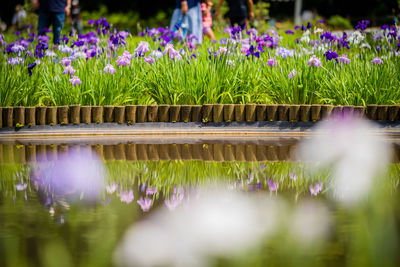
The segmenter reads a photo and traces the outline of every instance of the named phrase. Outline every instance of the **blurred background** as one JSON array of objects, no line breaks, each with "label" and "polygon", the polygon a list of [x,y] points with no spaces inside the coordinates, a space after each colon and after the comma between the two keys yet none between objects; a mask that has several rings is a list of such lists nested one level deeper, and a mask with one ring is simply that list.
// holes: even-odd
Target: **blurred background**
[{"label": "blurred background", "polygon": [[[279,29],[291,28],[294,24],[295,8],[295,1],[300,2],[301,6],[299,15],[302,21],[311,21],[324,19],[331,28],[339,30],[352,28],[356,22],[363,19],[367,19],[371,20],[373,26],[380,25],[392,22],[394,17],[399,14],[400,0],[354,0],[350,1],[342,0],[253,0],[255,4],[255,18],[252,26],[261,30],[266,27],[275,27]],[[84,26],[89,19],[97,19],[103,16],[112,24],[120,29],[128,30],[135,33],[147,27],[161,27],[168,26],[176,0],[131,1],[117,0],[79,0]],[[15,12],[18,4],[28,13],[26,19],[28,24],[34,24],[36,20],[31,7],[30,0],[9,0],[2,2],[0,10],[1,26],[1,31],[13,31],[12,22]],[[222,28],[227,24],[224,15],[228,9],[225,2],[220,16],[215,22],[216,29]],[[219,0],[213,0],[215,7]]]}]

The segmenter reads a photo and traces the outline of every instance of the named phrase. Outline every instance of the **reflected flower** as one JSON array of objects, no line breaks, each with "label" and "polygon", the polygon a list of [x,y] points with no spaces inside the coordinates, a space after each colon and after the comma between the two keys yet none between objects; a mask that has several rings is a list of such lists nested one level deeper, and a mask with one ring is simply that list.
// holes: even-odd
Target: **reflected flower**
[{"label": "reflected flower", "polygon": [[127,203],[127,204],[131,203],[134,199],[133,190],[131,189],[128,191],[119,191],[121,192],[117,195],[120,197],[120,201],[123,202]]},{"label": "reflected flower", "polygon": [[313,187],[313,185],[309,185],[309,189],[312,196],[316,196],[322,191],[323,187],[323,183],[321,181],[320,183],[316,183]]},{"label": "reflected flower", "polygon": [[18,191],[22,191],[26,189],[27,188],[27,184],[25,183],[20,183],[22,184],[17,184],[15,185],[15,189]]},{"label": "reflected flower", "polygon": [[165,205],[166,205],[169,210],[173,210],[177,208],[175,207],[178,207],[182,201],[184,197],[184,195],[182,194],[175,194],[177,193],[173,194],[169,200],[164,200]]},{"label": "reflected flower", "polygon": [[112,184],[108,185],[105,187],[108,194],[113,194],[116,190],[118,186],[114,181]]},{"label": "reflected flower", "polygon": [[152,199],[148,198],[147,197],[143,199],[143,197],[140,197],[140,198],[137,202],[140,206],[142,210],[142,211],[146,212],[150,210],[152,203]]},{"label": "reflected flower", "polygon": [[269,190],[272,192],[276,192],[279,188],[279,183],[277,182],[275,182],[270,179],[269,179],[267,183],[268,185]]},{"label": "reflected flower", "polygon": [[146,190],[146,195],[153,195],[157,193],[157,188],[155,187],[148,187]]},{"label": "reflected flower", "polygon": [[297,176],[294,172],[290,172],[289,176],[291,180],[292,179],[295,183],[297,179]]}]

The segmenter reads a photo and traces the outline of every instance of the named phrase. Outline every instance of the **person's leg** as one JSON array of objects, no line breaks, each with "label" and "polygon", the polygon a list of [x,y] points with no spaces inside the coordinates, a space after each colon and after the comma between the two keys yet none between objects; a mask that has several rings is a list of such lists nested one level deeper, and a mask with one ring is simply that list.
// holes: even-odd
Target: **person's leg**
[{"label": "person's leg", "polygon": [[83,27],[82,20],[78,20],[76,24],[77,24],[76,27],[78,34],[82,34],[83,32]]},{"label": "person's leg", "polygon": [[42,32],[44,28],[49,28],[51,24],[51,18],[49,14],[44,12],[39,12],[38,25],[38,35],[43,34],[43,32]]},{"label": "person's leg", "polygon": [[188,14],[189,24],[189,28],[190,34],[192,34],[196,36],[197,37],[197,41],[193,43],[197,44],[201,44],[202,42],[203,33],[202,20],[202,16],[201,12],[200,3],[198,5],[189,9]]},{"label": "person's leg", "polygon": [[53,13],[53,43],[58,43],[59,38],[60,40],[61,31],[63,27],[65,18],[65,13]]},{"label": "person's leg", "polygon": [[215,40],[215,36],[212,29],[210,28],[212,27],[204,27],[203,30],[204,35],[208,37],[212,40],[214,41]]},{"label": "person's leg", "polygon": [[181,15],[181,13],[180,9],[176,8],[173,13],[170,24],[170,30],[174,30],[175,25],[177,24]]}]

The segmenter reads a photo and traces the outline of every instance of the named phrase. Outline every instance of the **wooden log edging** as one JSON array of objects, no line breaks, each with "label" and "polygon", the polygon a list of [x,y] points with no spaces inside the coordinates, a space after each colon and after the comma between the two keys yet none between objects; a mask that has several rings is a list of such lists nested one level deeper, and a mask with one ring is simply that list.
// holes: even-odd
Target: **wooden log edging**
[{"label": "wooden log edging", "polygon": [[[126,143],[128,144],[106,145],[74,145],[70,146],[64,145],[24,145],[0,144],[0,164],[12,164],[19,163],[23,164],[41,161],[54,160],[58,158],[61,154],[72,150],[89,149],[100,158],[109,161],[158,161],[181,160],[222,161],[250,161],[255,162],[278,161],[296,161],[301,160],[294,151],[297,145],[266,145],[244,144],[211,143],[207,144],[144,144]],[[400,162],[400,146],[395,146],[393,152],[394,157],[391,162],[396,163]]]},{"label": "wooden log edging", "polygon": [[205,104],[203,105],[138,105],[116,106],[88,106],[72,105],[68,106],[6,107],[0,107],[0,127],[18,127],[40,125],[44,125],[90,123],[128,123],[126,124],[157,122],[191,122],[214,123],[246,122],[267,121],[312,122],[323,120],[337,120],[347,115],[374,120],[392,122],[400,121],[400,105],[368,105],[367,107],[359,106],[310,105],[264,104]]}]

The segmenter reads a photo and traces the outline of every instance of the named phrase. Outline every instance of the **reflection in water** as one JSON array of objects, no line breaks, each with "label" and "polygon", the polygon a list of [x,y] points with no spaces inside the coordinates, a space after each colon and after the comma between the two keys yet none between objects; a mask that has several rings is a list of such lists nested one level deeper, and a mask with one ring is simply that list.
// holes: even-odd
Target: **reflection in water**
[{"label": "reflection in water", "polygon": [[[148,144],[90,145],[69,146],[57,145],[12,147],[8,145],[2,145],[0,173],[0,216],[2,220],[0,234],[8,237],[0,240],[0,249],[7,248],[6,257],[0,257],[0,266],[26,266],[34,262],[41,266],[55,266],[47,261],[51,254],[56,260],[66,258],[67,266],[108,266],[112,264],[111,254],[118,248],[114,255],[116,264],[129,263],[135,266],[168,265],[193,266],[197,265],[210,266],[215,264],[209,258],[218,258],[215,266],[266,266],[311,266],[315,266],[315,257],[321,266],[332,265],[356,266],[356,261],[376,265],[384,261],[390,266],[399,262],[397,254],[399,248],[397,211],[400,164],[392,164],[385,180],[380,187],[372,187],[369,196],[371,201],[356,209],[342,206],[326,196],[336,189],[331,166],[315,171],[311,164],[295,161],[295,156],[285,156],[284,151],[294,151],[291,144],[274,145],[268,144],[214,144],[206,145]],[[18,165],[3,157],[10,152]],[[218,191],[209,190],[209,186],[219,184]],[[25,259],[27,264],[15,263],[15,259]],[[63,158],[71,152],[77,156]],[[49,152],[40,157],[45,148]],[[373,261],[377,254],[380,261]],[[22,252],[29,247],[29,253]]]}]

